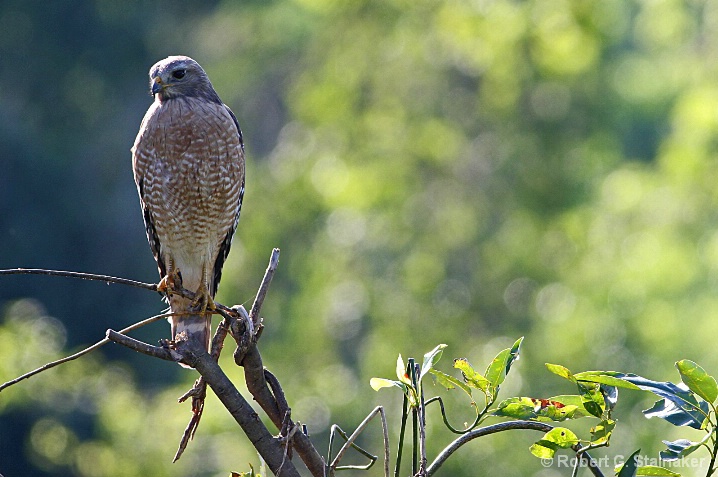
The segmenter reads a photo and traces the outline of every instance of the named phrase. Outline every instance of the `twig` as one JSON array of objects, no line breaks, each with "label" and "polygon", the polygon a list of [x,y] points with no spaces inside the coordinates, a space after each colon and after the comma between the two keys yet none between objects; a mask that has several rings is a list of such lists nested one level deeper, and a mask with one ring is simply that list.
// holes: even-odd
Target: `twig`
[{"label": "twig", "polygon": [[580,466],[582,460],[587,461],[589,469],[598,469],[598,465],[594,460],[587,452],[590,450],[595,449],[600,447],[604,447],[608,446],[608,442],[603,443],[598,445],[593,445],[589,444],[582,447],[579,443],[575,444],[572,448],[576,453],[577,458],[572,474],[573,477],[577,476]]},{"label": "twig", "polygon": [[[384,410],[382,406],[377,406],[359,425],[349,437],[336,425],[332,425],[332,434],[330,434],[330,440],[328,458],[331,459],[331,450],[333,438],[333,432],[337,431],[346,441],[330,464],[330,471],[346,469],[354,469],[365,470],[371,467],[378,458],[370,454],[354,443],[359,435],[373,418],[378,414],[381,418],[384,441],[384,471],[385,477],[389,477],[389,465],[390,453],[388,435],[388,430]],[[343,466],[339,467],[338,464],[346,452],[351,446],[371,460],[370,464],[366,466]]]},{"label": "twig", "polygon": [[157,284],[140,282],[134,280],[103,275],[77,272],[41,269],[35,269],[18,268],[14,269],[4,269],[0,270],[0,275],[27,274],[68,277],[87,280],[102,281],[108,283],[113,283],[132,286],[153,291],[157,291]]},{"label": "twig", "polygon": [[[34,370],[24,374],[12,380],[0,385],[0,392],[6,388],[51,368],[78,358],[110,342],[110,339],[104,338],[98,342],[76,353],[66,357],[46,364]],[[172,313],[167,313],[154,316],[141,321],[121,330],[119,333],[124,334],[139,328],[155,321],[172,316]]]},{"label": "twig", "polygon": [[[173,459],[173,463],[180,459],[189,442],[194,437],[203,413],[207,384],[203,376],[200,376],[190,390],[178,399],[180,403],[184,402],[187,398],[192,397],[192,416],[181,438],[179,446]],[[213,337],[211,345],[211,356],[216,362],[219,359],[228,330],[231,316],[222,312],[220,313],[224,318],[218,326]]]},{"label": "twig", "polygon": [[283,458],[280,466],[276,474],[279,475],[287,459],[291,459],[292,454],[291,445],[291,441],[295,434],[301,427],[295,424],[291,429],[286,435],[283,439],[284,441],[284,447]]},{"label": "twig", "polygon": [[388,426],[384,409],[382,406],[379,406],[382,425],[383,434],[384,450],[384,473],[385,477],[390,477],[390,448],[388,430]]},{"label": "twig", "polygon": [[[471,440],[480,437],[504,431],[518,429],[524,429],[548,432],[555,427],[545,423],[532,421],[508,421],[476,429],[459,437],[446,447],[426,469],[426,476],[432,476],[452,454],[462,446]],[[582,452],[581,458],[586,459],[589,464],[589,469],[595,477],[604,477],[602,473],[591,456],[586,452]]]},{"label": "twig", "polygon": [[425,407],[434,402],[438,402],[440,407],[442,418],[445,425],[452,433],[459,434],[464,434],[470,431],[476,427],[481,419],[485,414],[486,409],[488,409],[488,405],[483,412],[478,410],[478,406],[471,406],[475,408],[477,415],[473,423],[469,425],[463,429],[457,429],[453,427],[449,421],[446,413],[445,406],[443,400],[440,396],[435,396],[425,401],[424,405]]},{"label": "twig", "polygon": [[270,388],[277,406],[278,412],[280,414],[287,415],[292,413],[288,403],[284,392],[276,376],[267,369],[264,369],[264,374],[266,382]]},{"label": "twig", "polygon": [[192,440],[197,429],[203,412],[206,393],[206,382],[202,376],[196,381],[194,386],[178,400],[180,403],[185,401],[187,398],[192,397],[192,416],[182,435],[179,445],[172,462],[177,462],[185,450],[190,440]]},{"label": "twig", "polygon": [[404,394],[403,398],[402,413],[397,454],[394,475],[396,477],[400,476],[400,471],[402,459],[407,420],[408,418],[408,395]]},{"label": "twig", "polygon": [[425,428],[426,424],[425,415],[426,411],[424,399],[424,390],[421,381],[422,377],[421,374],[421,369],[418,364],[415,364],[415,374],[417,377],[417,381],[419,393],[418,422],[419,420],[419,448],[420,456],[419,471],[418,475],[422,476],[422,477],[426,475],[426,467],[427,463],[426,452],[426,439]]},{"label": "twig", "polygon": [[280,249],[274,248],[271,254],[269,263],[261,283],[254,302],[250,310],[249,316],[256,328],[260,323],[260,317],[259,316],[262,305],[272,280],[274,274],[277,268],[280,253]]},{"label": "twig", "polygon": [[167,347],[161,347],[153,346],[143,342],[119,333],[109,328],[106,333],[108,339],[112,341],[146,355],[156,357],[164,360],[177,362],[182,361],[183,357],[180,353]]}]

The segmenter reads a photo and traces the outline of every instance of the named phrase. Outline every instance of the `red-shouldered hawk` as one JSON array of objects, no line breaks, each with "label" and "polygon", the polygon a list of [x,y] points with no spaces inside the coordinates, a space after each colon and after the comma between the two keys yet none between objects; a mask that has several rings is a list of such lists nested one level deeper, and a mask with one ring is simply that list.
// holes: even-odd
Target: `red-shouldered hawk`
[{"label": "red-shouldered hawk", "polygon": [[[161,275],[160,289],[167,292],[171,311],[185,315],[170,318],[173,340],[180,331],[209,348],[211,332],[211,314],[206,311],[214,309],[214,298],[238,222],[244,192],[245,176],[244,146],[238,122],[231,110],[223,104],[202,67],[194,60],[185,56],[171,56],[153,65],[149,73],[151,90],[154,100],[142,122],[132,150],[133,169],[143,213],[147,236]],[[172,293],[179,285],[198,294],[194,302]]]}]

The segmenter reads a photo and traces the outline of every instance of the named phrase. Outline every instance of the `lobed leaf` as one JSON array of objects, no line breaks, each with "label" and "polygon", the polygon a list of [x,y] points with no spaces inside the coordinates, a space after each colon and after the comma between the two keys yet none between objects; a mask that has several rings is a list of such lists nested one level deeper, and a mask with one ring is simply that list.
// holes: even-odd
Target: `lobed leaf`
[{"label": "lobed leaf", "polygon": [[636,385],[642,390],[651,392],[664,399],[655,403],[653,407],[643,412],[647,418],[660,417],[677,426],[687,426],[698,429],[703,429],[710,411],[707,401],[698,401],[695,394],[683,383],[678,384],[654,381],[632,374],[624,374],[622,378]]}]

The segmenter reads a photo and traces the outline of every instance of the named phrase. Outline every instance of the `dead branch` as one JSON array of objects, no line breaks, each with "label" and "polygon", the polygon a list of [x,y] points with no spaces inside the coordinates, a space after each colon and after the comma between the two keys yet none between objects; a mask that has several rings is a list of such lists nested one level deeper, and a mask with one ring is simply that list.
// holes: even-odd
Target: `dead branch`
[{"label": "dead branch", "polygon": [[[369,468],[375,461],[377,457],[370,455],[360,448],[356,446],[355,441],[371,420],[378,414],[381,418],[384,443],[384,473],[385,477],[389,477],[390,473],[390,455],[388,430],[384,408],[378,405],[359,425],[349,437],[336,425],[332,425],[332,432],[337,431],[344,437],[345,443],[336,454],[329,467],[332,474],[337,470],[348,469],[357,469],[364,470]],[[340,467],[339,463],[346,452],[350,447],[354,447],[373,461],[367,466],[350,466]],[[332,438],[330,436],[330,441],[328,458],[331,459]]]},{"label": "dead branch", "polygon": [[113,283],[131,286],[145,289],[157,292],[157,284],[145,283],[129,279],[114,277],[105,275],[66,271],[41,269],[35,269],[17,268],[15,269],[4,269],[0,270],[0,275],[27,274],[68,277],[87,280],[100,281],[108,283]]},{"label": "dead branch", "polygon": [[[245,335],[256,343],[261,333],[261,325],[260,310],[278,264],[280,250],[276,248],[272,252],[269,263],[255,298],[249,317],[243,307],[237,306],[228,309],[222,305],[218,306],[216,311],[223,317],[214,335],[211,346],[211,354],[214,360],[218,361],[223,348],[224,340],[232,324],[237,322],[238,315],[246,317],[246,323],[249,329]],[[197,430],[203,412],[207,383],[201,375],[191,390],[178,399],[181,403],[192,396],[192,416],[183,434],[177,451],[173,460],[174,463],[179,459]],[[259,328],[259,332],[254,331]]]},{"label": "dead branch", "polygon": [[[177,450],[172,462],[175,462],[181,457],[189,442],[194,436],[198,427],[203,412],[207,383],[202,375],[195,382],[193,387],[177,400],[181,403],[192,396],[192,416],[182,436]],[[219,324],[212,339],[211,348],[211,356],[217,362],[221,353],[231,320],[231,316],[222,311],[223,320]]]},{"label": "dead branch", "polygon": [[[0,386],[0,392],[6,388],[51,368],[78,358],[95,350],[111,341],[110,339],[104,338],[96,343],[74,354],[46,364],[34,370],[20,376],[1,385]],[[119,333],[124,334],[134,330],[158,320],[172,316],[171,312],[154,316],[134,324],[121,330]]]},{"label": "dead branch", "polygon": [[141,353],[168,361],[181,362],[188,364],[183,360],[183,356],[168,345],[161,347],[153,346],[125,335],[117,332],[109,328],[106,333],[107,338],[112,341]]},{"label": "dead branch", "polygon": [[267,293],[273,277],[278,265],[280,251],[278,248],[274,248],[271,254],[269,263],[250,311],[249,316],[252,320],[253,323],[257,328],[261,322],[260,317],[260,313],[263,302]]},{"label": "dead branch", "polygon": [[162,347],[153,346],[117,333],[112,330],[108,330],[107,335],[110,340],[144,354],[162,359],[181,362],[196,369],[215,393],[242,429],[274,474],[284,477],[299,477],[300,475],[291,461],[284,462],[284,451],[280,441],[272,436],[254,411],[232,383],[213,358],[193,340],[181,339]]},{"label": "dead branch", "polygon": [[[269,371],[264,368],[261,356],[256,345],[249,347],[240,364],[245,369],[245,381],[249,391],[268,416],[277,429],[282,429],[283,425],[291,429],[295,427],[295,423],[291,419],[285,420],[286,412],[290,410],[286,403],[286,399],[279,383]],[[313,476],[318,477],[325,475],[326,463],[314,446],[308,436],[302,432],[296,432],[292,439],[294,448]],[[268,384],[268,379],[272,383],[271,390]],[[241,338],[232,337],[241,342]]]},{"label": "dead branch", "polygon": [[284,477],[296,477],[300,475],[291,461],[284,461],[284,449],[280,440],[272,436],[254,411],[212,357],[195,342],[186,340],[175,343],[175,348],[182,356],[182,362],[195,368],[203,377],[242,429],[274,474]]},{"label": "dead branch", "polygon": [[[260,312],[278,263],[280,249],[274,249],[249,315],[241,305],[229,308],[217,302],[217,311],[223,318],[213,339],[211,356],[203,349],[195,348],[196,344],[180,337],[176,342],[164,341],[162,346],[153,346],[125,335],[125,333],[146,324],[171,315],[167,314],[155,316],[117,332],[107,329],[106,338],[83,351],[44,366],[3,385],[0,390],[40,372],[86,354],[100,346],[112,341],[144,354],[165,360],[184,363],[196,369],[201,376],[190,391],[179,399],[183,401],[191,397],[193,416],[184,433],[174,460],[179,458],[196,430],[203,411],[207,384],[211,387],[254,445],[273,473],[287,477],[300,476],[290,458],[292,447],[296,450],[314,477],[325,476],[326,464],[311,442],[303,427],[291,421],[291,411],[278,380],[264,367],[256,345],[263,329]],[[245,368],[245,378],[251,393],[273,422],[282,433],[280,438],[273,437],[250,406],[223,372],[217,363],[225,337],[229,332],[239,347],[234,353],[236,363]],[[0,271],[0,275],[11,274],[31,274],[61,276],[117,283],[157,291],[157,285],[103,275],[40,269],[12,269]],[[195,293],[182,289],[172,291],[191,299]]]}]

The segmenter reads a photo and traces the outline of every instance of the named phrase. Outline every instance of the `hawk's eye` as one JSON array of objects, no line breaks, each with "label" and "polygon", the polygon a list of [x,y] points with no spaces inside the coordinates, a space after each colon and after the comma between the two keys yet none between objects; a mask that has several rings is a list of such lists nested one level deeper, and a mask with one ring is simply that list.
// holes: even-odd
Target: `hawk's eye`
[{"label": "hawk's eye", "polygon": [[176,79],[182,79],[186,74],[186,70],[184,69],[179,69],[172,72],[172,76]]}]

